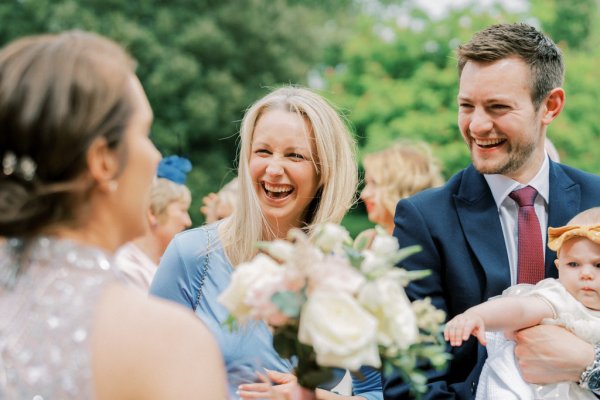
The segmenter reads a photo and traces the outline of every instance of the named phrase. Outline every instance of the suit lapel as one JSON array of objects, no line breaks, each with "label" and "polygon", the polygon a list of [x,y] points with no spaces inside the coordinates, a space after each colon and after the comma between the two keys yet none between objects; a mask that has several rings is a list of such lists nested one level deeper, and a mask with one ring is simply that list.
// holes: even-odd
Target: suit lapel
[{"label": "suit lapel", "polygon": [[470,246],[478,260],[485,274],[486,280],[482,295],[486,299],[491,296],[499,294],[510,285],[510,271],[506,249],[497,207],[485,178],[470,165],[465,171],[460,185],[454,198],[454,202],[463,231]]},{"label": "suit lapel", "polygon": [[[549,186],[548,223],[548,227],[559,227],[567,224],[570,219],[580,212],[581,200],[580,186],[567,176],[559,165],[550,161]],[[554,262],[557,254],[546,247],[545,266],[545,277],[557,277],[557,271]]]}]

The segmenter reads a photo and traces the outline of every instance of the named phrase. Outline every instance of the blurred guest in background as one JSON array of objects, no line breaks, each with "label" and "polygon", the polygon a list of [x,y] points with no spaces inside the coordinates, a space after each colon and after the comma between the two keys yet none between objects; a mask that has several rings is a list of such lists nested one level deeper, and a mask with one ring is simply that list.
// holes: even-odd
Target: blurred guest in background
[{"label": "blurred guest in background", "polygon": [[170,156],[163,159],[159,164],[157,172],[157,179],[153,182],[150,192],[150,204],[146,215],[148,222],[146,233],[121,247],[116,254],[115,262],[129,283],[147,293],[163,253],[174,235],[191,226],[191,221],[188,211],[191,201],[191,193],[185,185],[186,175],[191,169],[191,164],[189,160],[176,156]]},{"label": "blurred guest in background", "polygon": [[384,150],[368,154],[364,158],[363,163],[365,171],[365,185],[360,196],[364,202],[367,210],[369,220],[381,226],[391,234],[394,227],[394,214],[396,206],[399,200],[405,198],[423,190],[441,185],[444,181],[440,171],[440,166],[437,160],[433,157],[430,147],[424,142],[401,141]]},{"label": "blurred guest in background", "polygon": [[[0,51],[0,235],[9,239],[0,246],[0,399],[198,399],[226,399],[226,385],[221,355],[211,333],[192,313],[173,304],[149,298],[123,286],[111,264],[112,254],[122,244],[144,233],[149,189],[154,179],[160,155],[148,137],[153,114],[141,85],[134,73],[134,62],[116,43],[91,33],[75,31],[58,34],[27,37],[13,42]],[[176,336],[177,340],[167,347],[164,341]]]},{"label": "blurred guest in background", "polygon": [[205,215],[205,223],[210,224],[227,217],[232,214],[237,204],[237,200],[239,195],[239,187],[238,178],[235,177],[220,189],[218,193],[211,193],[203,198],[203,205],[200,209],[201,213]]}]

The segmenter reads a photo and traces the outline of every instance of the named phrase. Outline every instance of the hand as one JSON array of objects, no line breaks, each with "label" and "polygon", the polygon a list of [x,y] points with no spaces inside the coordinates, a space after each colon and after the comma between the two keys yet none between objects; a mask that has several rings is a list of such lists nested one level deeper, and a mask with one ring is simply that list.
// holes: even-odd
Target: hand
[{"label": "hand", "polygon": [[[296,376],[290,373],[286,373],[268,370],[266,370],[266,375],[258,373],[261,383],[252,383],[242,384],[238,386],[238,394],[243,400],[260,398],[261,399],[272,399],[289,400],[304,399],[308,400],[298,384]],[[271,383],[275,384],[274,387]]]},{"label": "hand", "polygon": [[480,343],[485,346],[487,344],[485,336],[485,325],[483,319],[478,315],[474,313],[464,313],[456,316],[445,325],[444,336],[445,340],[449,341],[452,346],[460,346],[464,341],[468,340],[470,335],[476,336]]},{"label": "hand", "polygon": [[203,205],[200,208],[201,213],[205,215],[205,222],[208,224],[212,223],[218,220],[217,212],[217,208],[219,201],[219,196],[215,193],[210,193],[203,197],[202,201]]},{"label": "hand", "polygon": [[516,332],[514,337],[516,342],[515,355],[520,367],[522,376],[527,383],[544,384],[566,381],[573,382],[578,381],[582,373],[588,365],[592,363],[594,358],[594,350],[592,345],[584,341],[562,327],[551,325],[539,325]]}]

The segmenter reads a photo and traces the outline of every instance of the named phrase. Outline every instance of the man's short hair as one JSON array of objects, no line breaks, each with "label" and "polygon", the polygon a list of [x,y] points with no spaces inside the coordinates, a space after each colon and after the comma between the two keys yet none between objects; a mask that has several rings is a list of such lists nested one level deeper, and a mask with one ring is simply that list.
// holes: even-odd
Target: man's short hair
[{"label": "man's short hair", "polygon": [[537,110],[551,90],[562,86],[564,75],[564,66],[561,51],[551,39],[533,27],[523,23],[501,24],[493,25],[476,33],[469,42],[457,48],[459,78],[462,73],[464,67],[468,61],[479,62],[492,62],[511,57],[517,57],[521,59],[529,66],[531,73],[531,95],[533,104]]}]

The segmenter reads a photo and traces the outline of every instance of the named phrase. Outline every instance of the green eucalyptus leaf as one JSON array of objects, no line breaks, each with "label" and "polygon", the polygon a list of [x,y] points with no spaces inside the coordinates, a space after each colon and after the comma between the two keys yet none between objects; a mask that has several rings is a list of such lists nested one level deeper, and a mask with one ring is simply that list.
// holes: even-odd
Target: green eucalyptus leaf
[{"label": "green eucalyptus leaf", "polygon": [[349,261],[352,266],[357,269],[360,269],[361,264],[364,259],[364,256],[357,250],[356,249],[349,246],[343,246],[344,251],[345,251]]},{"label": "green eucalyptus leaf", "polygon": [[421,246],[417,245],[412,245],[414,246],[411,246],[399,249],[392,257],[391,255],[391,260],[393,264],[397,264],[408,257],[421,251],[422,250]]},{"label": "green eucalyptus leaf", "polygon": [[306,299],[305,295],[301,293],[288,291],[284,291],[282,292],[277,292],[271,297],[271,301],[275,304],[280,311],[289,317],[294,318],[298,318],[300,314],[300,310]]},{"label": "green eucalyptus leaf", "polygon": [[239,329],[239,325],[236,318],[231,314],[229,314],[227,318],[222,324],[224,326],[231,332],[235,332]]}]

